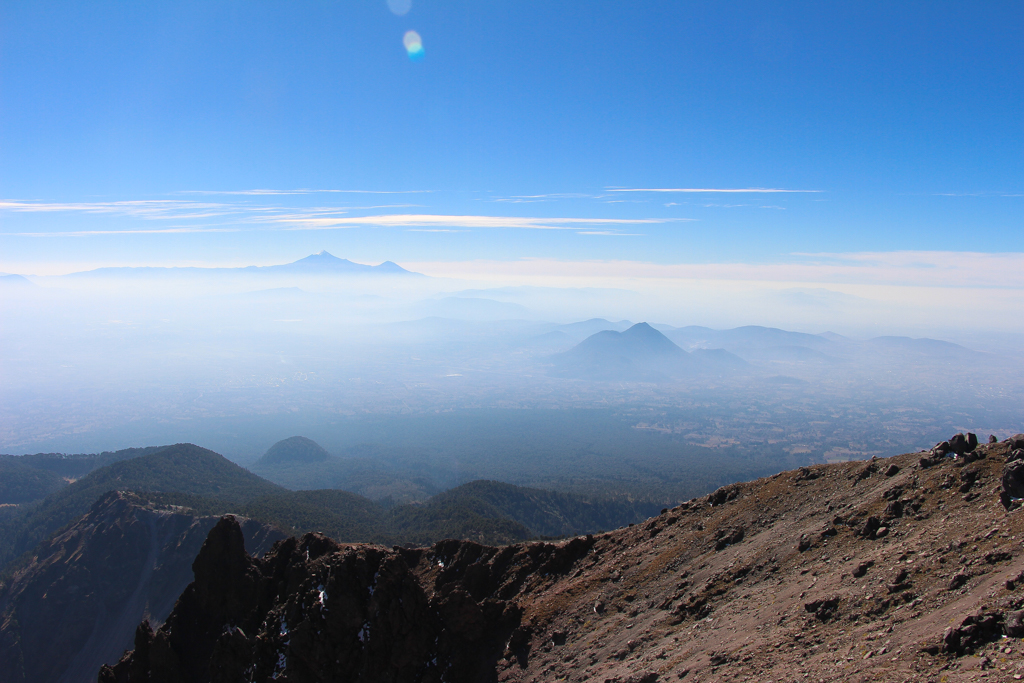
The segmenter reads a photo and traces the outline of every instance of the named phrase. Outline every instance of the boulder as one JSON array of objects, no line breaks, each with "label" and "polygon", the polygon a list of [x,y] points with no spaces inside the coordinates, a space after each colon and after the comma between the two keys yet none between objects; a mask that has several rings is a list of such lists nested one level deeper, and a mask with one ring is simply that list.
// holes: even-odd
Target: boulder
[{"label": "boulder", "polygon": [[904,512],[904,507],[903,502],[899,500],[896,500],[889,503],[884,513],[885,517],[890,519],[902,517]]},{"label": "boulder", "polygon": [[1001,482],[1000,499],[1005,508],[1009,509],[1013,499],[1017,499],[1024,498],[1024,460],[1015,460],[1004,465],[1002,473]]},{"label": "boulder", "polygon": [[971,578],[970,574],[962,570],[952,576],[947,590],[956,590],[965,584]]},{"label": "boulder", "polygon": [[971,468],[966,468],[960,472],[960,478],[961,484],[958,489],[960,493],[967,493],[979,479],[979,470]]},{"label": "boulder", "polygon": [[709,494],[705,498],[708,505],[713,506],[721,505],[738,497],[741,490],[739,485],[733,484],[724,486]]},{"label": "boulder", "polygon": [[807,467],[800,467],[797,472],[796,476],[794,477],[794,481],[800,481],[813,480],[819,478],[821,473],[817,470],[813,470]]},{"label": "boulder", "polygon": [[873,473],[877,472],[877,466],[873,463],[875,462],[871,462],[860,470],[855,477],[855,483],[870,477]]},{"label": "boulder", "polygon": [[871,516],[866,520],[859,533],[863,538],[874,539],[881,526],[880,520],[876,516]]},{"label": "boulder", "polygon": [[1003,615],[983,612],[965,618],[958,627],[947,628],[943,635],[942,643],[942,651],[959,657],[985,644],[999,639],[1003,630]]},{"label": "boulder", "polygon": [[840,601],[839,596],[826,599],[821,599],[806,603],[804,604],[805,611],[812,613],[820,621],[827,621],[837,615]]},{"label": "boulder", "polygon": [[950,438],[948,442],[950,449],[959,456],[962,456],[970,450],[968,446],[968,438],[962,433],[958,433]]},{"label": "boulder", "polygon": [[1024,611],[1012,611],[1004,613],[1003,633],[1009,637],[1018,638],[1024,637]]},{"label": "boulder", "polygon": [[852,577],[859,578],[865,576],[869,568],[873,566],[874,562],[871,560],[859,563],[854,569],[852,573]]},{"label": "boulder", "polygon": [[740,527],[729,527],[718,531],[716,535],[715,550],[720,551],[727,547],[743,540],[744,536],[744,529]]},{"label": "boulder", "polygon": [[890,501],[895,501],[899,499],[902,495],[904,491],[902,486],[894,486],[883,493],[883,499]]},{"label": "boulder", "polygon": [[911,585],[908,580],[909,578],[909,571],[905,568],[901,568],[895,571],[890,581],[887,585],[887,589],[890,594],[895,593],[909,589]]},{"label": "boulder", "polygon": [[994,550],[987,553],[984,557],[985,561],[990,564],[994,564],[1010,560],[1014,556],[1010,552],[1003,550]]}]

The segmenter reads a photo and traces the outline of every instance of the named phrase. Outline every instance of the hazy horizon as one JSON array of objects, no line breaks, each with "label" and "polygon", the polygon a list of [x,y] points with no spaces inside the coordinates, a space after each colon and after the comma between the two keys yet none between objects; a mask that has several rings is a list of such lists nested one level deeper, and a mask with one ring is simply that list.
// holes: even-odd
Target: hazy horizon
[{"label": "hazy horizon", "polygon": [[[394,416],[489,410],[606,410],[642,432],[659,411],[684,411],[658,429],[664,438],[712,449],[755,441],[763,451],[786,439],[807,460],[919,446],[947,429],[1020,430],[1024,389],[1024,170],[1019,6],[766,5],[467,3],[391,3],[368,3],[84,5],[8,4],[1,8],[0,67],[0,272],[27,278],[0,278],[0,451],[104,449],[170,440],[196,440],[244,461],[303,423],[314,432],[336,416]],[[652,323],[685,352],[700,350],[691,376],[633,352],[583,358],[572,369],[557,359],[587,337],[571,324],[594,319]],[[292,269],[202,270],[286,265],[322,251],[358,264],[393,262],[424,277]],[[738,330],[748,325],[837,339]],[[249,424],[233,446],[231,424]],[[953,346],[880,337],[942,340]]]}]

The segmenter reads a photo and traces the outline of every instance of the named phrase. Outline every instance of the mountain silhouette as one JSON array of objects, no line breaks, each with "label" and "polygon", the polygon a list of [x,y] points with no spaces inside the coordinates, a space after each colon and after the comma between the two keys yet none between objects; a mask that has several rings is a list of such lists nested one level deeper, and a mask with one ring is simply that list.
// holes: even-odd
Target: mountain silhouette
[{"label": "mountain silhouette", "polygon": [[234,276],[249,277],[267,274],[307,275],[393,275],[426,277],[421,274],[409,271],[391,261],[386,261],[376,266],[356,263],[347,259],[339,258],[323,250],[319,252],[290,263],[265,266],[222,267],[107,267],[74,273],[62,277],[139,277],[143,278],[193,276]]},{"label": "mountain silhouette", "polygon": [[386,261],[376,266],[356,263],[349,260],[334,256],[325,250],[287,264],[260,267],[259,270],[265,272],[327,273],[342,274],[414,274],[390,261]]},{"label": "mountain silhouette", "polygon": [[315,442],[305,437],[299,436],[294,436],[275,443],[258,461],[257,465],[281,465],[295,463],[309,463],[326,461],[332,457],[328,452]]},{"label": "mountain silhouette", "polygon": [[31,289],[36,287],[36,285],[22,275],[14,274],[7,274],[5,275],[0,275],[0,290],[17,289]]},{"label": "mountain silhouette", "polygon": [[695,359],[660,332],[646,323],[638,323],[622,332],[604,330],[588,337],[570,350],[553,357],[556,375],[595,380],[626,381],[656,381],[694,372],[699,364]]}]

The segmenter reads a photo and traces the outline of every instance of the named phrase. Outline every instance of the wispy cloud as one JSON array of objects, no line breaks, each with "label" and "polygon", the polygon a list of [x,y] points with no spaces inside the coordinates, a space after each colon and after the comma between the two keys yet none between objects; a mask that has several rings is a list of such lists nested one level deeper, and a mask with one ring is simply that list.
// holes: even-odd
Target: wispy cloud
[{"label": "wispy cloud", "polygon": [[233,227],[218,228],[214,227],[204,227],[182,226],[174,227],[147,229],[101,230],[75,231],[43,232],[22,232],[4,233],[11,236],[38,237],[82,237],[108,235],[149,234],[177,234],[200,233],[221,233],[240,232],[243,228]]},{"label": "wispy cloud", "polygon": [[658,263],[618,260],[599,260],[577,261],[537,258],[529,258],[511,261],[416,262],[402,265],[432,275],[474,277],[485,279],[502,277],[584,279],[607,283],[622,279],[638,279],[656,282],[684,281],[705,282],[742,282],[805,287],[810,286],[843,285],[867,287],[898,287],[919,290],[940,288],[944,290],[967,289],[1003,290],[1001,296],[1024,304],[1024,253],[907,252],[891,252],[831,254],[796,254],[773,263]]},{"label": "wispy cloud", "polygon": [[1024,253],[1014,252],[995,253],[981,252],[917,251],[907,250],[887,252],[852,252],[844,253],[816,252],[812,253],[798,252],[791,254],[807,263],[834,266],[850,265],[912,270],[917,272],[930,271],[939,275],[965,271],[972,271],[992,273],[1001,278],[1008,271],[1024,271]]},{"label": "wispy cloud", "polygon": [[703,208],[750,208],[771,209],[784,210],[785,207],[774,205],[764,205],[749,203],[727,203],[729,204],[705,202],[707,203],[698,203],[687,201],[682,202],[669,202],[664,204],[665,207],[682,206],[699,206]]},{"label": "wispy cloud", "polygon": [[595,230],[593,231],[577,231],[577,234],[584,235],[611,236],[644,236],[643,234],[637,233],[625,233],[616,231],[602,230]]},{"label": "wispy cloud", "polygon": [[185,233],[285,230],[289,231],[324,230],[364,227],[388,228],[393,227],[422,231],[462,231],[472,229],[574,230],[622,225],[627,226],[684,222],[692,219],[674,218],[517,217],[513,216],[392,213],[376,213],[369,215],[351,215],[359,212],[416,207],[416,204],[392,204],[365,206],[320,206],[303,208],[222,202],[218,203],[165,199],[106,202],[48,202],[17,200],[0,200],[0,212],[45,213],[64,212],[120,216],[131,219],[149,221],[174,221],[180,224],[157,228],[145,228],[129,225],[122,229],[26,231],[0,233],[10,236],[86,236],[91,235]]},{"label": "wispy cloud", "polygon": [[[15,200],[0,200],[0,210],[34,213],[71,212],[95,214],[118,214],[145,219],[188,218],[192,219],[217,217],[239,212],[239,208],[228,204],[196,202],[177,200],[141,200],[106,202],[39,202]],[[270,210],[262,207],[247,207],[247,211],[265,211]]]},{"label": "wispy cloud", "polygon": [[939,193],[933,193],[933,196],[956,197],[1001,197],[1005,198],[1024,197],[1024,193],[1011,193],[989,192],[943,192]]},{"label": "wispy cloud", "polygon": [[[163,229],[124,229],[42,232],[6,232],[7,235],[53,235],[132,234],[171,232],[219,232],[243,230],[246,223],[255,226],[247,229],[273,229],[275,224],[285,219],[290,224],[297,220],[327,216],[333,219],[357,211],[418,208],[423,205],[406,203],[342,206],[304,207],[298,212],[292,207],[253,204],[249,203],[207,202],[162,199],[101,202],[53,202],[18,200],[0,200],[0,212],[6,211],[20,213],[73,213],[118,216],[134,220],[192,222],[192,225]],[[226,225],[234,226],[230,228],[220,227]],[[210,219],[217,219],[212,225]]]},{"label": "wispy cloud", "polygon": [[433,190],[394,190],[322,189],[299,188],[287,190],[267,189],[232,190],[187,190],[178,192],[177,194],[218,195],[270,196],[281,195],[304,195],[324,193],[347,194],[414,194],[431,193]]},{"label": "wispy cloud", "polygon": [[544,193],[546,194],[522,195],[515,195],[504,197],[490,197],[486,201],[505,203],[531,203],[560,200],[587,199],[597,199],[601,196],[588,193]]},{"label": "wispy cloud", "polygon": [[780,193],[820,193],[820,190],[799,190],[776,188],[606,188],[608,192],[639,192],[662,193]]},{"label": "wispy cloud", "polygon": [[518,217],[475,215],[395,214],[386,214],[373,216],[351,217],[294,216],[274,218],[276,222],[296,224],[289,229],[300,230],[331,229],[362,226],[383,227],[425,227],[438,226],[450,228],[498,228],[550,230],[573,230],[578,225],[631,225],[672,223],[691,219],[663,219],[659,218],[625,219],[562,217]]}]

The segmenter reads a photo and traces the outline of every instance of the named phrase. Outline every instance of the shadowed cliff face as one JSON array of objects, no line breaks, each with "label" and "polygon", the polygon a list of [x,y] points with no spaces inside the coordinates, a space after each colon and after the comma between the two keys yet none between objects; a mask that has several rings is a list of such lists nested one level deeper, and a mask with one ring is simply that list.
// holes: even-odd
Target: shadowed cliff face
[{"label": "shadowed cliff face", "polygon": [[[33,560],[13,576],[0,595],[0,669],[4,683],[39,682],[85,683],[95,681],[96,671],[105,663],[115,662],[130,645],[139,620],[145,618],[161,623],[171,611],[178,596],[192,578],[191,563],[217,519],[150,507],[131,493],[112,492],[101,497],[84,517],[65,531],[37,547]],[[246,519],[243,524],[252,552],[259,553],[284,534]]]},{"label": "shadowed cliff face", "polygon": [[747,483],[731,485],[630,528],[556,544],[534,543],[495,548],[448,540],[426,549],[388,549],[366,545],[340,546],[316,534],[281,542],[261,561],[245,556],[236,521],[224,518],[212,532],[195,563],[196,578],[162,629],[138,628],[135,651],[99,675],[103,683],[260,681],[517,682],[559,680],[645,683],[680,680],[932,680],[940,670],[947,681],[973,680],[987,668],[1024,676],[1024,555],[1024,436],[975,448],[962,435],[930,453],[806,468]]},{"label": "shadowed cliff face", "polygon": [[486,679],[511,640],[514,651],[527,647],[527,632],[521,629],[521,610],[514,600],[533,577],[562,573],[587,552],[594,540],[578,539],[566,544],[530,544],[497,549],[460,541],[445,541],[427,549],[388,549],[372,546],[340,546],[318,534],[281,542],[261,561],[246,556],[236,520],[225,517],[211,532],[194,565],[196,581],[185,591],[164,627],[153,633],[145,623],[137,630],[136,649],[114,667],[102,670],[101,681],[197,681],[270,680],[281,677],[296,681],[426,681]]}]

